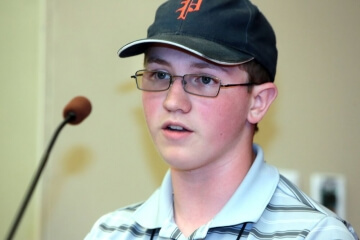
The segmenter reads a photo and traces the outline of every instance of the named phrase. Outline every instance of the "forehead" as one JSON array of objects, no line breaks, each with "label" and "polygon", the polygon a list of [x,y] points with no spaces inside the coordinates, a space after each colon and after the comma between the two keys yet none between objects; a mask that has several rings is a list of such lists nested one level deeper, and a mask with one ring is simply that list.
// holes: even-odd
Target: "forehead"
[{"label": "forehead", "polygon": [[150,64],[159,64],[164,66],[175,67],[186,66],[190,68],[203,69],[208,69],[219,70],[223,72],[243,71],[239,67],[239,65],[232,66],[224,65],[217,64],[183,49],[168,45],[162,44],[154,44],[149,47],[145,53],[144,65],[147,66]]},{"label": "forehead", "polygon": [[170,60],[174,59],[181,60],[202,62],[210,64],[214,64],[204,58],[199,57],[199,56],[180,48],[178,48],[174,46],[163,44],[154,44],[149,47],[148,48],[145,53],[145,63],[149,62],[161,60],[165,60],[169,59]]}]

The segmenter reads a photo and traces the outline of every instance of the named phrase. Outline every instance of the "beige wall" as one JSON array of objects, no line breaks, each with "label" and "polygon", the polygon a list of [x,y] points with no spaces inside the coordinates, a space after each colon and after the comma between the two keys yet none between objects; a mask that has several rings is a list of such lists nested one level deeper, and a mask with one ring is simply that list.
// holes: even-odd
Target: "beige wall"
[{"label": "beige wall", "polygon": [[[0,166],[0,238],[3,239],[8,230],[21,202],[28,184],[32,177],[35,167],[40,156],[39,151],[41,147],[43,138],[43,120],[42,116],[43,110],[42,105],[44,101],[43,96],[43,45],[43,5],[41,0],[17,0],[15,1],[0,1]],[[38,239],[39,217],[39,190],[35,195],[25,214],[15,239]]]},{"label": "beige wall", "polygon": [[[115,54],[120,46],[132,40],[143,37],[155,10],[162,0],[102,1],[47,1],[46,12],[46,41],[42,44],[41,11],[46,6],[40,2],[17,0],[4,5],[10,10],[7,17],[20,29],[32,22],[33,31],[19,32],[6,42],[15,49],[15,53],[1,44],[7,57],[1,56],[1,63],[10,64],[6,71],[1,71],[1,160],[1,194],[3,203],[0,207],[2,226],[7,225],[15,209],[36,164],[44,132],[46,142],[61,119],[62,108],[73,96],[86,95],[93,102],[93,112],[81,125],[65,127],[52,154],[41,185],[42,201],[37,200],[41,205],[41,233],[44,240],[82,239],[99,216],[126,204],[146,199],[160,183],[166,167],[158,157],[149,138],[142,115],[140,96],[129,76],[142,67],[142,58],[120,59]],[[309,177],[316,172],[326,172],[346,174],[347,182],[347,217],[360,232],[360,195],[357,184],[360,180],[358,159],[360,148],[359,108],[360,98],[358,93],[360,70],[358,61],[360,36],[360,5],[358,1],[312,0],[299,1],[291,0],[265,1],[255,0],[258,5],[271,21],[278,36],[279,60],[276,82],[279,89],[279,96],[269,114],[260,125],[260,131],[255,140],[264,147],[267,161],[281,168],[298,170],[300,174],[300,186],[309,193]],[[45,51],[45,71],[41,68],[42,51]],[[9,26],[2,23],[0,31],[10,32]],[[17,5],[28,7],[15,10]],[[10,179],[17,179],[13,186]],[[46,79],[46,84],[42,86],[42,79]],[[36,219],[36,213],[29,216]],[[6,104],[11,101],[11,108]],[[8,58],[15,59],[9,63]],[[44,125],[42,116],[44,111]],[[10,122],[14,123],[5,127]]]}]

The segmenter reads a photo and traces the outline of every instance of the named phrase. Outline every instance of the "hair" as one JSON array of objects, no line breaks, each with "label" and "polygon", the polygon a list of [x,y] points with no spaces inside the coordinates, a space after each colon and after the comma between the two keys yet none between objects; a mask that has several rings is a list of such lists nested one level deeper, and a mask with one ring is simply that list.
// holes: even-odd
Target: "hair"
[{"label": "hair", "polygon": [[[266,69],[259,63],[255,60],[251,60],[251,61],[239,65],[239,68],[247,72],[248,74],[248,81],[249,83],[253,83],[256,85],[262,84],[268,82],[272,82],[270,75]],[[259,130],[258,123],[254,124],[254,133],[258,132]],[[249,86],[248,91],[251,92],[253,85]]]}]

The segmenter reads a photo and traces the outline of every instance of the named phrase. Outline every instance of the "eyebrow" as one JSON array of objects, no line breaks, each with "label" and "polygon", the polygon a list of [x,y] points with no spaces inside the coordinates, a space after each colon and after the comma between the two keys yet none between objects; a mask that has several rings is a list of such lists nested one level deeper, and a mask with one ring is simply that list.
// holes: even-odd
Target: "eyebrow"
[{"label": "eyebrow", "polygon": [[194,68],[202,69],[206,69],[206,68],[208,69],[221,70],[225,72],[227,72],[227,69],[217,65],[205,62],[193,62],[190,66]]},{"label": "eyebrow", "polygon": [[165,60],[155,56],[151,56],[153,57],[146,57],[144,63],[145,65],[151,63],[155,63],[163,65],[170,66],[171,64]]},{"label": "eyebrow", "polygon": [[[204,61],[195,62],[197,61],[195,61],[190,64],[191,69],[192,68],[203,69],[209,69],[220,70],[224,72],[228,72],[229,71],[225,68],[224,67],[209,63]],[[152,56],[145,58],[144,64],[155,63],[167,66],[171,66],[171,64],[167,61],[166,60],[156,56]]]}]

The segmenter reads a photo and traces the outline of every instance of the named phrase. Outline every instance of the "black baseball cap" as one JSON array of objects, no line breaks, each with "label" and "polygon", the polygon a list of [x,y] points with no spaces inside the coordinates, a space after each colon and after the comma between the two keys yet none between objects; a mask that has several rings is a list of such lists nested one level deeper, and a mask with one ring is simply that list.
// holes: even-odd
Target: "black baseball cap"
[{"label": "black baseball cap", "polygon": [[223,65],[236,65],[255,60],[263,66],[268,72],[273,82],[274,80],[276,71],[277,57],[276,38],[272,27],[265,17],[259,10],[259,9],[248,0],[168,0],[159,7],[156,14],[154,23],[148,29],[147,38],[134,41],[127,44],[118,51],[119,56],[123,58],[132,56],[144,53],[151,44],[160,43],[171,45],[183,49],[206,59],[212,62]]}]

